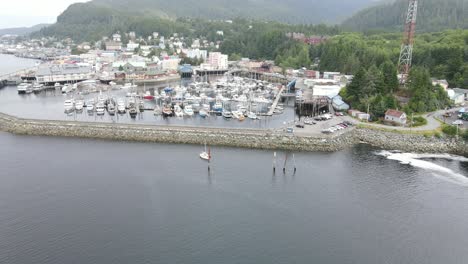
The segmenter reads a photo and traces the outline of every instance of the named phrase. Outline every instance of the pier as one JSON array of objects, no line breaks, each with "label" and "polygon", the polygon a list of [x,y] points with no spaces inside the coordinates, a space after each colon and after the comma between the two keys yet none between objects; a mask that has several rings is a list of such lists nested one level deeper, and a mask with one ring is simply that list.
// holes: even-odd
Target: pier
[{"label": "pier", "polygon": [[282,96],[281,96],[283,92],[285,89],[286,88],[282,87],[276,96],[276,97],[268,112],[267,111],[267,116],[272,116]]}]

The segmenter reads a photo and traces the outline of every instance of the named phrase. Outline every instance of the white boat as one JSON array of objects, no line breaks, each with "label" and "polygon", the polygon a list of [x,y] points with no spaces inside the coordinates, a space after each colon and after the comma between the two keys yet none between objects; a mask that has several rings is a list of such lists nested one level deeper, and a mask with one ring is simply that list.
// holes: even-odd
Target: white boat
[{"label": "white boat", "polygon": [[57,83],[54,84],[54,86],[56,89],[62,86],[61,85],[61,84],[57,82]]},{"label": "white boat", "polygon": [[194,112],[191,105],[188,105],[184,107],[184,113],[189,116],[193,116],[194,114]]},{"label": "white boat", "polygon": [[205,145],[205,149],[204,151],[199,154],[201,155],[199,155],[201,159],[209,161],[211,160],[211,153],[209,147],[207,151],[206,144]]},{"label": "white boat", "polygon": [[86,108],[88,112],[94,112],[94,103],[92,102],[88,102]]},{"label": "white boat", "polygon": [[174,108],[174,113],[176,117],[183,117],[184,113],[184,112],[180,106],[179,105],[175,105]]},{"label": "white boat", "polygon": [[199,115],[203,118],[204,118],[208,116],[208,112],[203,108],[201,110],[200,108]]},{"label": "white boat", "polygon": [[27,92],[27,91],[31,89],[31,84],[27,83],[21,83],[17,88],[18,94],[26,94]]},{"label": "white boat", "polygon": [[222,114],[223,117],[226,118],[232,118],[233,116],[231,112],[227,111],[223,111]]},{"label": "white boat", "polygon": [[99,115],[104,115],[105,111],[105,107],[104,103],[100,102],[96,105],[96,113]]},{"label": "white boat", "polygon": [[255,113],[250,111],[249,113],[248,111],[247,117],[251,119],[258,119],[258,117]]},{"label": "white boat", "polygon": [[33,86],[33,92],[37,93],[42,91],[44,89],[44,85],[39,83],[35,83]]},{"label": "white boat", "polygon": [[117,105],[117,109],[118,113],[126,113],[126,111],[125,102],[122,100],[118,100]]},{"label": "white boat", "polygon": [[75,103],[75,110],[78,111],[82,111],[84,107],[84,101],[82,100],[77,100]]},{"label": "white boat", "polygon": [[72,89],[72,88],[69,84],[65,84],[62,88],[62,90],[61,88],[63,94],[70,92]]},{"label": "white boat", "polygon": [[108,102],[107,109],[108,113],[111,115],[115,115],[116,111],[116,109],[114,103],[110,102],[109,104]]},{"label": "white boat", "polygon": [[65,100],[64,105],[65,112],[71,112],[75,110],[75,105],[73,100],[71,99],[67,100]]}]

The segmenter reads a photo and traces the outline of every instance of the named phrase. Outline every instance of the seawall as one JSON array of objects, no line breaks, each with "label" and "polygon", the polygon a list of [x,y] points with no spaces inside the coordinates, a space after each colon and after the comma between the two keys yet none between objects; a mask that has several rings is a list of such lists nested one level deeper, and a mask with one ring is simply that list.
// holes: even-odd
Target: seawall
[{"label": "seawall", "polygon": [[276,149],[302,151],[336,151],[355,144],[354,139],[350,133],[341,136],[329,137],[298,137],[285,133],[281,133],[271,130],[238,129],[226,128],[187,127],[177,126],[139,125],[85,122],[61,121],[24,119],[4,114],[0,114],[0,130],[21,135],[56,136],[90,138],[114,140],[129,141],[152,142],[187,144],[202,144],[207,143],[212,145],[247,148],[266,149]]},{"label": "seawall", "polygon": [[296,136],[273,130],[194,127],[122,124],[47,120],[24,119],[0,113],[0,130],[21,135],[56,136],[90,138],[112,140],[187,144],[202,144],[207,143],[211,145],[261,149],[271,149],[301,151],[337,151],[352,146],[357,143],[362,142],[381,148],[411,152],[440,153],[449,153],[468,156],[468,145],[465,141],[448,138],[425,137],[421,135],[409,134],[403,134],[360,128],[353,128],[339,135],[327,135],[311,137],[301,136]]}]

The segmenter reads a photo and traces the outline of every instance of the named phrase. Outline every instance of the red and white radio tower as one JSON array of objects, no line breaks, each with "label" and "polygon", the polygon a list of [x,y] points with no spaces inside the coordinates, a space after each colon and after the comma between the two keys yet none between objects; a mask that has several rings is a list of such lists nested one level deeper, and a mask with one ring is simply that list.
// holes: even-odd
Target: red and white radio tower
[{"label": "red and white radio tower", "polygon": [[401,77],[400,82],[401,80],[402,85],[406,83],[411,66],[414,40],[416,23],[417,15],[417,10],[418,0],[409,0],[409,5],[406,17],[404,33],[403,41],[399,58],[398,67],[398,71]]}]

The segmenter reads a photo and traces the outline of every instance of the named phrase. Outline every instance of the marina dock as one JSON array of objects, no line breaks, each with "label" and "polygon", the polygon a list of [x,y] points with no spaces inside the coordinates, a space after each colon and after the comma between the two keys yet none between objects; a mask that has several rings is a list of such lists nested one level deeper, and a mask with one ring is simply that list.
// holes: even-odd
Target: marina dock
[{"label": "marina dock", "polygon": [[272,116],[282,96],[281,96],[283,92],[285,89],[285,87],[282,87],[279,91],[274,101],[266,115],[268,116]]}]

